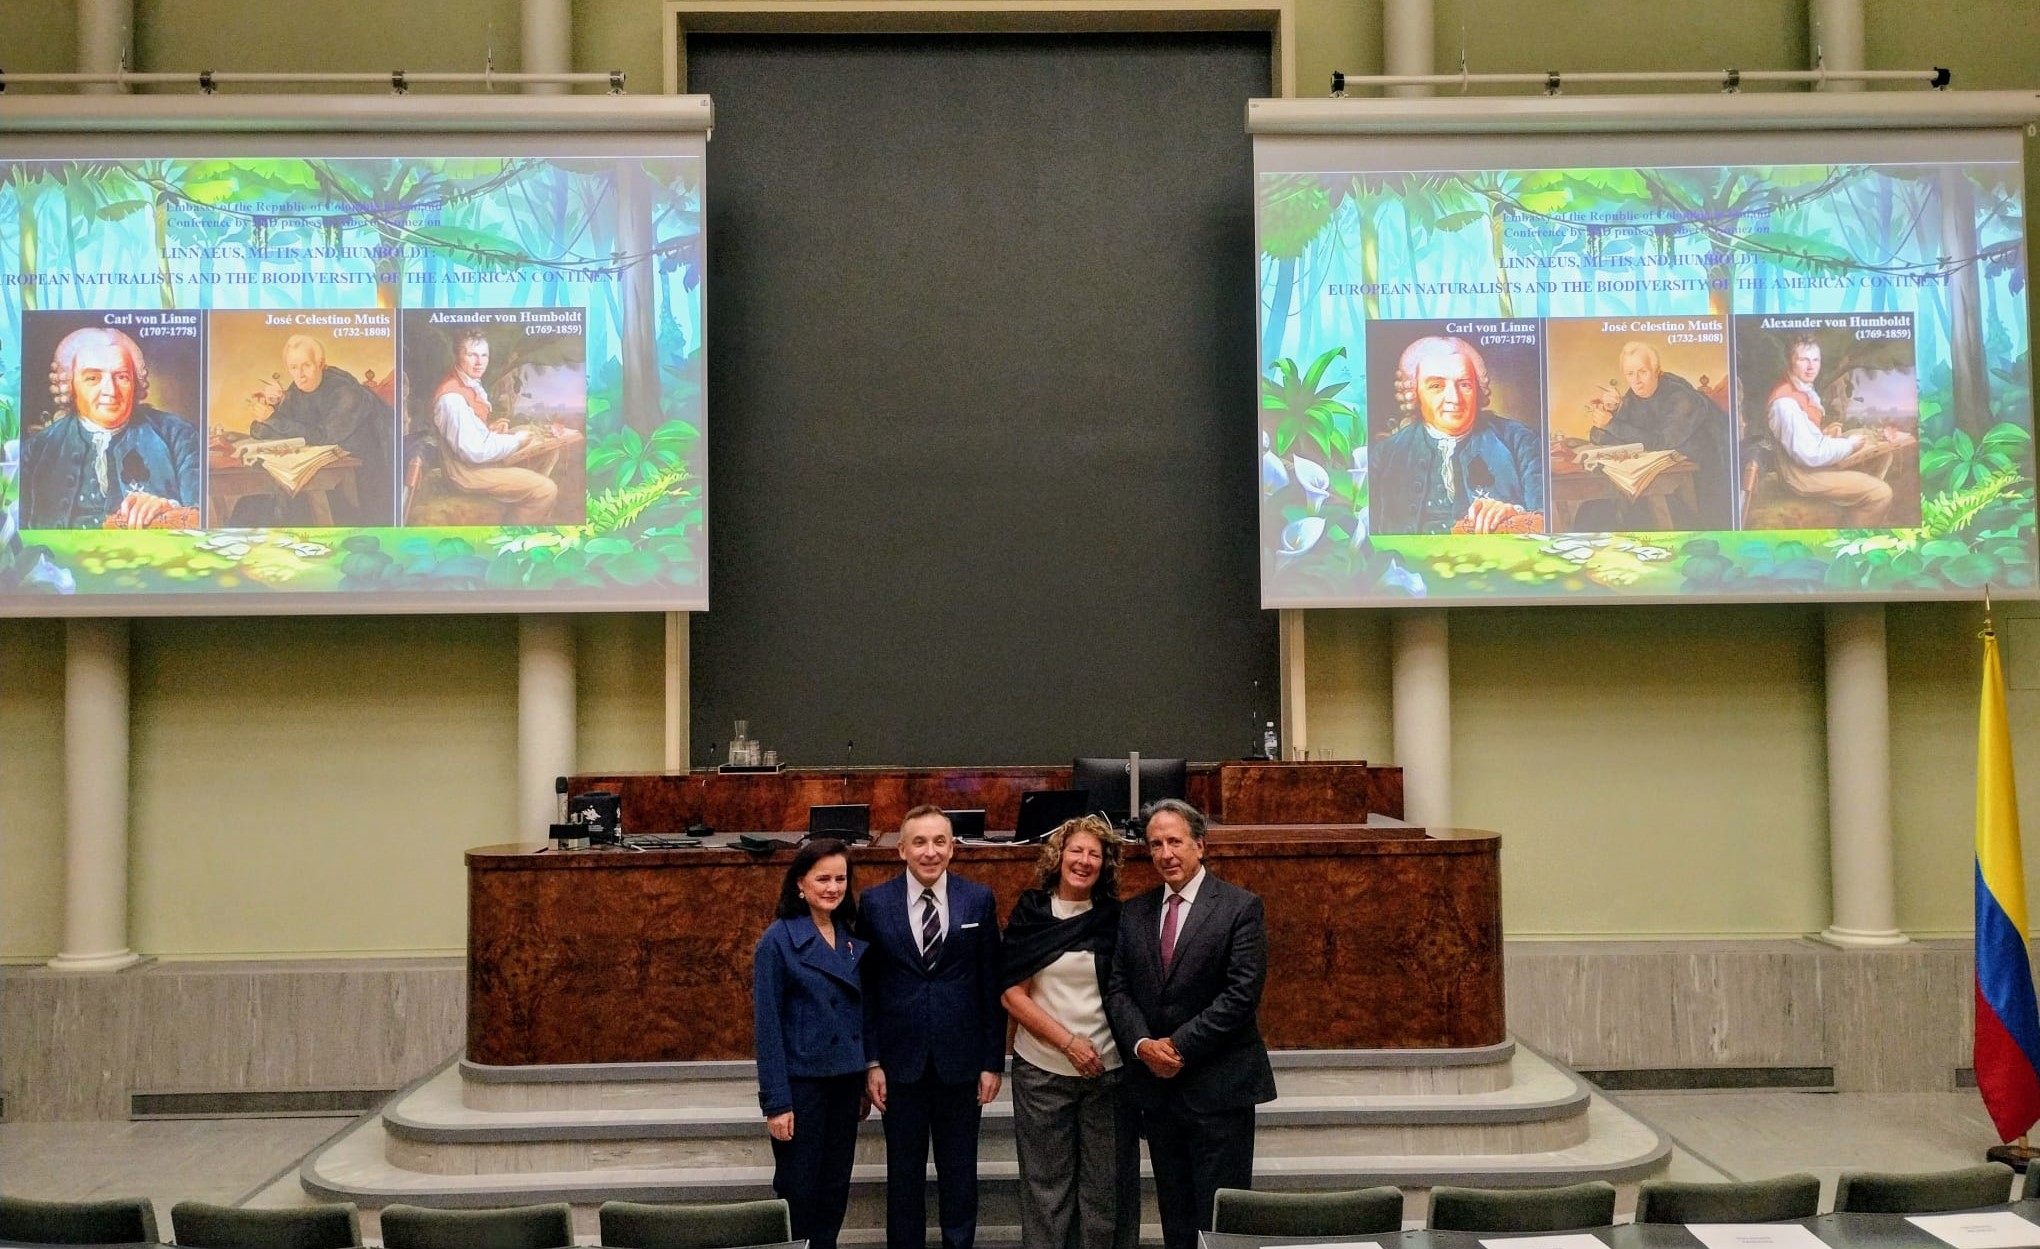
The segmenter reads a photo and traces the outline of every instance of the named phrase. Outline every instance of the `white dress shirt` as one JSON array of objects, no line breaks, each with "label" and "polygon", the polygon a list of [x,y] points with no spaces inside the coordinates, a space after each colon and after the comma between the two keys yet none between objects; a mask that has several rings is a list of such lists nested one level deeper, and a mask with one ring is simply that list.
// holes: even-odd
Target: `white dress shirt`
[{"label": "white dress shirt", "polygon": [[925,956],[926,946],[923,940],[923,894],[925,889],[933,887],[940,932],[946,937],[950,929],[950,910],[947,895],[948,874],[945,870],[932,886],[925,886],[909,872],[907,876],[907,913],[909,929],[918,950]]},{"label": "white dress shirt", "polygon": [[1426,424],[1423,429],[1433,442],[1440,457],[1440,475],[1447,496],[1456,497],[1456,474],[1453,456],[1463,436],[1448,435]]},{"label": "white dress shirt", "polygon": [[481,398],[475,403],[463,401],[458,391],[449,392],[438,400],[433,413],[435,426],[448,449],[465,463],[480,465],[491,464],[509,457],[529,442],[527,433],[499,432],[491,429],[480,413],[486,410],[486,394],[477,382],[462,375],[457,375],[461,383]]},{"label": "white dress shirt", "polygon": [[[1176,913],[1176,939],[1179,947],[1189,915],[1195,904],[1196,897],[1207,874],[1200,864],[1199,869],[1180,890],[1165,890],[1162,899],[1161,918],[1158,924],[1158,934],[1166,927],[1170,910],[1169,899],[1173,896],[1181,897],[1181,901],[1174,909]],[[1152,1037],[1142,1037],[1134,1043],[1133,1052],[1138,1056],[1141,1045],[1153,1039]]]},{"label": "white dress shirt", "polygon": [[1818,417],[1825,415],[1823,403],[1813,388],[1795,378],[1792,383],[1805,407],[1782,397],[1771,403],[1768,414],[1770,427],[1781,449],[1796,463],[1808,468],[1823,468],[1843,460],[1859,448],[1853,439],[1828,435],[1818,423]]},{"label": "white dress shirt", "polygon": [[[1197,872],[1180,890],[1174,891],[1175,896],[1180,896],[1182,901],[1175,909],[1177,913],[1177,936],[1179,941],[1202,884],[1206,877],[1206,871],[1200,866]],[[1171,891],[1165,890],[1162,902],[1162,917],[1157,928],[1158,934],[1166,927]]]}]

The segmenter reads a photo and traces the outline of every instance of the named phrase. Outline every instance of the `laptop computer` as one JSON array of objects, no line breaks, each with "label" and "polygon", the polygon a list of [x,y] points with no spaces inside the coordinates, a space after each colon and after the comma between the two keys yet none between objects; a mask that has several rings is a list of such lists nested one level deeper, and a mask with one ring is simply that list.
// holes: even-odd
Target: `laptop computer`
[{"label": "laptop computer", "polygon": [[954,837],[958,840],[983,840],[985,836],[985,825],[986,813],[983,808],[977,809],[945,809],[944,814],[949,819]]},{"label": "laptop computer", "polygon": [[864,841],[868,836],[870,828],[870,804],[845,804],[811,805],[809,811],[808,838],[835,838],[850,842]]},{"label": "laptop computer", "polygon": [[1016,823],[1015,840],[1023,842],[1041,840],[1064,822],[1087,815],[1091,809],[1089,794],[1083,789],[1029,791],[1022,794]]}]

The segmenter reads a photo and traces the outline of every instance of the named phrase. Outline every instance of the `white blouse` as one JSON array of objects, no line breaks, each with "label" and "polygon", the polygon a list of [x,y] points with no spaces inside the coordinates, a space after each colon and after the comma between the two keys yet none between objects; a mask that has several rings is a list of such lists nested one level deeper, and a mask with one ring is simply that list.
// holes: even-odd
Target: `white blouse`
[{"label": "white blouse", "polygon": [[[1087,1037],[1098,1051],[1105,1069],[1117,1069],[1122,1062],[1106,1020],[1102,991],[1097,972],[1097,956],[1089,950],[1066,952],[1034,975],[1029,984],[1029,999],[1076,1035]],[[1074,1077],[1079,1074],[1068,1058],[1023,1027],[1016,1029],[1015,1055],[1043,1070]],[[1091,910],[1091,901],[1073,902],[1050,896],[1051,911],[1057,919],[1067,919]]]}]

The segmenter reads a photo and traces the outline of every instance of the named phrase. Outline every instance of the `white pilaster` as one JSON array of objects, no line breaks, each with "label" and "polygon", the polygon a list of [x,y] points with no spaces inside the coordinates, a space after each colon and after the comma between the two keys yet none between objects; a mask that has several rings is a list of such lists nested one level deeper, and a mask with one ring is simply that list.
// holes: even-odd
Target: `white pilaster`
[{"label": "white pilaster", "polygon": [[1299,760],[1308,758],[1307,699],[1307,663],[1304,610],[1298,609],[1280,609],[1278,614],[1279,713],[1277,726],[1280,737],[1282,759]]},{"label": "white pilaster", "polygon": [[65,710],[64,733],[66,810],[65,903],[62,946],[50,967],[68,971],[116,971],[141,961],[128,945],[129,629],[125,619],[73,619],[66,624]]},{"label": "white pilaster", "polygon": [[1889,946],[1908,942],[1896,924],[1894,859],[1889,792],[1890,765],[1888,680],[1886,660],[1885,608],[1880,604],[1830,604],[1825,610],[1826,683],[1830,853],[1833,902],[1832,921],[1820,937],[1840,946]]},{"label": "white pilaster", "polygon": [[[571,16],[569,0],[522,0],[520,28],[523,73],[564,73],[571,71]],[[565,84],[543,84],[529,83],[524,85],[524,94],[564,94],[569,90]]]},{"label": "white pilaster", "polygon": [[1451,797],[1452,757],[1448,617],[1443,609],[1425,608],[1391,612],[1392,713],[1395,759],[1403,771],[1406,820],[1427,827],[1452,826]]},{"label": "white pilaster", "polygon": [[517,840],[543,840],[557,815],[556,779],[574,772],[576,744],[575,642],[570,618],[556,615],[526,615],[519,617],[518,790],[520,798]]},{"label": "white pilaster", "polygon": [[669,772],[689,770],[691,757],[691,657],[690,614],[685,612],[665,613],[664,684],[664,769]]}]

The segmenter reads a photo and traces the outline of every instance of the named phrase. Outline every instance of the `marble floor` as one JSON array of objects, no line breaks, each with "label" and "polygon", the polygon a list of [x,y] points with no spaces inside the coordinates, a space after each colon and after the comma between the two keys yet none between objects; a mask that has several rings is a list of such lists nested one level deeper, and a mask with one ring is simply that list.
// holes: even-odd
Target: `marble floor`
[{"label": "marble floor", "polygon": [[1973,1092],[1908,1094],[1751,1092],[1624,1093],[1612,1099],[1673,1138],[1694,1158],[1734,1178],[1757,1178],[1795,1171],[1812,1172],[1823,1179],[1823,1205],[1832,1201],[1835,1177],[1844,1169],[1926,1171],[1978,1164],[1998,1137],[1977,1095]]},{"label": "marble floor", "polygon": [[[1677,1178],[1712,1178],[1710,1171],[1745,1179],[1804,1169],[1822,1176],[1827,1201],[1841,1169],[1932,1170],[1976,1163],[1996,1137],[1975,1094],[1825,1094],[1758,1092],[1619,1094],[1617,1102],[1676,1140],[1691,1162],[1672,1166]],[[156,1201],[161,1217],[175,1201],[190,1198],[233,1204],[269,1188],[268,1205],[289,1191],[296,1162],[348,1123],[345,1118],[0,1124],[0,1192],[29,1197],[64,1200],[143,1193]]]}]

